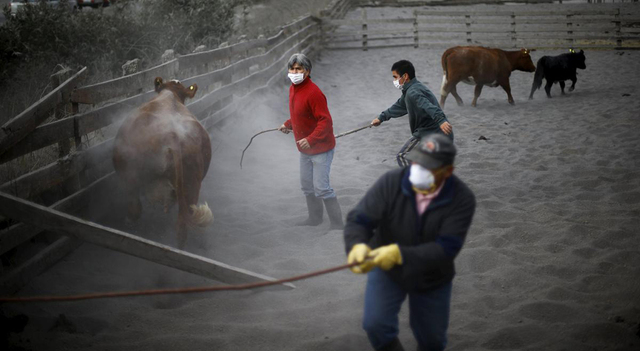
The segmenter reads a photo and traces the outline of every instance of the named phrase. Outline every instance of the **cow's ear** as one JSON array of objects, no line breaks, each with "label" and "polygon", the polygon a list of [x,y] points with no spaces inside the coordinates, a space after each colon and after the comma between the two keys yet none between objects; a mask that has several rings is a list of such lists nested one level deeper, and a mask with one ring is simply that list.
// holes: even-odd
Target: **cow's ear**
[{"label": "cow's ear", "polygon": [[154,81],[154,85],[155,89],[156,92],[160,92],[161,88],[162,88],[163,80],[161,77],[156,77]]},{"label": "cow's ear", "polygon": [[580,52],[580,54],[584,54],[584,50],[581,49]]},{"label": "cow's ear", "polygon": [[189,86],[188,91],[188,95],[191,99],[192,98],[194,97],[196,93],[198,88],[196,84],[192,84],[194,85]]}]

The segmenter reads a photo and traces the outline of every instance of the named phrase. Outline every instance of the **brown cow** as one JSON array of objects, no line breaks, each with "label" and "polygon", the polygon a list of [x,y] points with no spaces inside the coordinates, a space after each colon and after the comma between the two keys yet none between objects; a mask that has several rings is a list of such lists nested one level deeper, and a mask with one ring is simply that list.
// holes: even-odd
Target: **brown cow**
[{"label": "brown cow", "polygon": [[473,46],[459,47],[448,48],[443,54],[441,61],[444,74],[441,89],[440,107],[443,108],[447,95],[451,92],[460,106],[464,104],[456,90],[456,85],[461,82],[475,86],[474,97],[472,104],[474,108],[483,86],[487,85],[491,87],[501,86],[507,94],[509,103],[514,104],[509,82],[509,78],[512,71],[517,70],[528,72],[534,72],[536,68],[530,56],[530,51],[524,48],[518,51],[505,51],[497,49]]},{"label": "brown cow", "polygon": [[113,162],[116,173],[126,186],[128,211],[127,220],[136,220],[140,217],[142,209],[140,195],[145,195],[150,202],[163,204],[165,214],[177,200],[178,206],[178,247],[182,248],[187,241],[187,225],[205,226],[213,222],[213,216],[207,204],[197,206],[201,184],[208,170],[211,158],[211,144],[209,136],[205,129],[189,111],[184,104],[186,98],[193,98],[198,88],[194,84],[187,89],[177,81],[164,82],[159,76],[155,81],[156,97],[142,106],[124,121],[119,130],[115,139]]}]

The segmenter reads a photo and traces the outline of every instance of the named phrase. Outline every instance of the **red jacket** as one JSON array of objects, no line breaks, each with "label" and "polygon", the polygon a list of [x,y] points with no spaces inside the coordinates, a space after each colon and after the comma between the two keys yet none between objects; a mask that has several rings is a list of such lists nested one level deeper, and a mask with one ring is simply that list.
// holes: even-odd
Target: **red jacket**
[{"label": "red jacket", "polygon": [[332,150],[335,146],[335,138],[333,132],[333,125],[331,116],[328,109],[326,97],[318,87],[307,77],[303,82],[297,85],[291,85],[289,95],[290,119],[283,123],[286,127],[293,130],[295,140],[297,141],[306,138],[311,148],[303,151],[298,145],[298,150],[303,153],[310,155],[318,154]]}]

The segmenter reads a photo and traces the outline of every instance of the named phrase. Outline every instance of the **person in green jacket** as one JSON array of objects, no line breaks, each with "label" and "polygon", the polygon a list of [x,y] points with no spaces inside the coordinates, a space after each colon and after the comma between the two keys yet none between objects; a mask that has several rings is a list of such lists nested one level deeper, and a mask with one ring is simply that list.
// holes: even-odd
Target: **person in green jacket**
[{"label": "person in green jacket", "polygon": [[396,157],[398,163],[401,168],[410,164],[405,158],[405,155],[415,147],[421,137],[433,133],[438,133],[446,135],[453,140],[453,131],[452,127],[444,113],[440,107],[435,95],[423,84],[415,78],[415,69],[412,63],[406,60],[402,60],[393,64],[391,70],[395,87],[402,90],[402,96],[390,107],[378,115],[371,123],[374,126],[379,126],[382,122],[408,114],[410,127],[412,136],[402,147]]}]

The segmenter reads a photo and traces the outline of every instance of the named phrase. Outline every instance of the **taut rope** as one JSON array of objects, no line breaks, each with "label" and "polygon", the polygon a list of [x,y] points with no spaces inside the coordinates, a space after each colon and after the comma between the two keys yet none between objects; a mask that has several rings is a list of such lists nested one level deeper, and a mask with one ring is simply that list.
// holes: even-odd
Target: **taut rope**
[{"label": "taut rope", "polygon": [[0,303],[23,302],[23,303],[34,302],[51,302],[74,301],[94,299],[123,297],[156,295],[167,294],[179,294],[196,293],[220,291],[230,291],[260,288],[306,279],[346,269],[361,264],[359,263],[351,263],[338,266],[301,275],[273,281],[260,282],[234,285],[199,287],[148,290],[98,293],[63,296],[41,296],[19,297],[0,297]]}]

